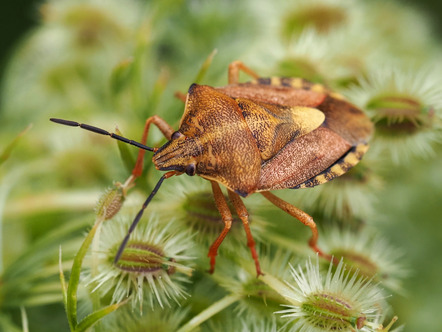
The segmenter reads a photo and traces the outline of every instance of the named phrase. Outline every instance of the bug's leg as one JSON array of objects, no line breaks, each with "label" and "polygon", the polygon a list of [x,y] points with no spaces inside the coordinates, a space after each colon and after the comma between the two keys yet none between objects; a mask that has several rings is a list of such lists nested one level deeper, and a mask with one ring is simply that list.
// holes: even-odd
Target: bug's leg
[{"label": "bug's leg", "polygon": [[[164,120],[160,116],[155,115],[150,117],[146,120],[141,141],[142,144],[146,144],[150,126],[152,124],[156,125],[167,139],[170,140],[172,135],[174,131],[172,127]],[[140,176],[142,172],[143,163],[145,152],[144,150],[139,150],[137,160],[134,168],[132,172],[134,179]]]},{"label": "bug's leg", "polygon": [[243,224],[246,233],[247,239],[247,244],[250,249],[252,257],[253,257],[255,264],[257,276],[264,275],[261,271],[257,253],[255,247],[255,242],[252,235],[249,224],[249,215],[246,208],[239,195],[229,190],[228,193],[230,199],[234,206],[237,213]]},{"label": "bug's leg", "polygon": [[312,232],[312,236],[309,242],[309,246],[322,257],[323,257],[331,261],[332,257],[330,255],[326,254],[317,246],[318,236],[318,231],[315,223],[312,217],[303,211],[299,209],[269,192],[260,192],[263,196],[276,206],[297,219],[310,228]]},{"label": "bug's leg", "polygon": [[174,93],[174,97],[180,100],[184,103],[185,103],[187,98],[187,94],[183,93],[179,91],[178,91]]},{"label": "bug's leg", "polygon": [[230,64],[228,70],[228,84],[235,84],[239,82],[239,71],[241,70],[246,73],[252,77],[256,79],[260,77],[252,70],[246,66],[241,62],[242,61],[237,60],[231,63]]},{"label": "bug's leg", "polygon": [[226,236],[230,229],[233,221],[231,212],[228,206],[224,196],[218,183],[213,181],[211,181],[212,188],[215,200],[216,206],[221,215],[224,225],[224,229],[218,237],[211,246],[209,250],[208,257],[210,257],[210,266],[209,273],[213,273],[215,266],[215,260],[217,253],[219,247],[222,242]]}]

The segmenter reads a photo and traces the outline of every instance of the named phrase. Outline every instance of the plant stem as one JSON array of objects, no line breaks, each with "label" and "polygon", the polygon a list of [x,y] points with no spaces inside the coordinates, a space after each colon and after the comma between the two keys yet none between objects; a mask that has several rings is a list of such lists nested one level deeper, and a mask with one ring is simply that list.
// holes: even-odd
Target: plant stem
[{"label": "plant stem", "polygon": [[293,293],[293,291],[287,285],[271,275],[267,274],[261,276],[258,278],[262,281],[279,294],[287,300],[292,304],[298,306],[302,304],[297,301],[296,301],[289,295]]},{"label": "plant stem", "polygon": [[241,296],[234,294],[230,294],[218,301],[213,304],[205,310],[195,316],[176,332],[187,332],[191,331],[208,319],[224,309],[235,302],[239,300]]}]

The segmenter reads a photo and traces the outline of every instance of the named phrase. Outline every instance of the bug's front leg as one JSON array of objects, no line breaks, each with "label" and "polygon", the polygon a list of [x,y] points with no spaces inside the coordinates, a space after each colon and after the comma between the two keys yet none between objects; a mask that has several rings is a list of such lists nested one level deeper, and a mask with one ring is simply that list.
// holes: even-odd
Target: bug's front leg
[{"label": "bug's front leg", "polygon": [[[172,127],[163,119],[157,115],[153,115],[155,116],[150,117],[146,120],[141,141],[142,144],[146,144],[149,131],[150,125],[153,124],[158,127],[164,136],[170,141],[172,135],[174,131]],[[132,172],[133,180],[138,177],[142,174],[143,163],[145,152],[145,150],[139,150],[137,160],[134,168]]]},{"label": "bug's front leg", "polygon": [[218,183],[214,181],[211,181],[212,189],[214,196],[215,200],[215,204],[217,208],[221,215],[224,225],[224,229],[218,237],[211,246],[209,250],[208,257],[210,257],[210,268],[208,272],[212,274],[215,268],[215,261],[218,249],[221,244],[229,231],[231,227],[233,221],[231,212],[228,206],[224,196]]},{"label": "bug's front leg", "polygon": [[331,261],[334,259],[329,254],[325,254],[317,245],[318,237],[318,230],[316,224],[311,216],[299,209],[269,192],[260,192],[263,196],[276,206],[297,219],[310,228],[312,232],[312,236],[309,242],[309,246],[322,257],[323,257]]},{"label": "bug's front leg", "polygon": [[261,77],[252,70],[246,66],[241,62],[241,61],[237,60],[231,63],[230,64],[228,70],[228,84],[235,84],[239,82],[239,74],[240,70],[241,70],[246,73],[252,77],[256,79],[260,78],[258,77]]},{"label": "bug's front leg", "polygon": [[253,258],[255,262],[256,272],[257,272],[257,276],[264,275],[261,270],[255,246],[255,242],[252,235],[249,224],[249,215],[246,208],[239,195],[229,190],[228,193],[230,199],[235,208],[235,209],[243,224],[246,234],[248,242],[247,244],[250,249]]}]

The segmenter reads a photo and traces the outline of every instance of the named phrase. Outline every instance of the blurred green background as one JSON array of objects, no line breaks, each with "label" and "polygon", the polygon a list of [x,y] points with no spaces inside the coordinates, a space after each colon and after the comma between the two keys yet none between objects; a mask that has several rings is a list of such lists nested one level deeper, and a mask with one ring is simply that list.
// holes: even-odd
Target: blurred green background
[{"label": "blurred green background", "polygon": [[[9,1],[4,3],[0,12],[0,16],[3,27],[0,31],[0,67],[2,70],[12,49],[23,36],[34,26],[38,20],[37,8],[40,1],[30,0],[18,0],[14,1]],[[430,17],[432,28],[439,38],[442,38],[442,2],[435,0],[407,0],[401,2],[405,4],[414,6]]]},{"label": "blurred green background", "polygon": [[[384,177],[388,178],[388,184],[377,195],[380,202],[377,206],[382,214],[374,222],[392,243],[397,247],[406,249],[404,260],[412,273],[404,282],[405,295],[394,295],[390,301],[402,324],[406,324],[405,331],[442,331],[442,319],[440,313],[442,306],[442,166],[441,148],[439,144],[436,148],[436,157],[428,159],[420,159],[384,170]],[[38,23],[38,1],[17,0],[3,3],[0,11],[2,26],[0,30],[0,75],[3,74],[14,48]],[[434,41],[440,44],[442,39],[442,1],[419,1],[402,1],[411,5],[427,14],[435,37]],[[92,178],[99,178],[102,183],[109,182],[109,178],[122,178],[122,172],[118,165],[101,164],[89,173],[90,178],[79,180],[79,187],[87,188]],[[38,321],[39,315],[30,309],[28,313],[33,327],[46,323]],[[225,54],[220,56],[223,64],[236,59],[236,54],[226,55],[226,50],[218,50]],[[195,72],[198,67],[207,54],[202,54],[191,70],[186,68],[186,72]],[[20,119],[20,124],[7,123],[19,131],[28,121]],[[60,321],[55,320],[50,325],[65,324],[64,317],[60,316]],[[177,113],[169,116],[176,119],[179,115],[180,102],[176,102]],[[34,177],[32,186],[39,187],[41,179]],[[55,310],[60,314],[60,306],[50,305],[47,310]],[[223,70],[221,65],[217,65],[214,70],[216,75]],[[49,225],[39,231],[48,233],[52,226]],[[111,115],[105,115],[110,124],[114,123]],[[73,131],[68,134],[74,136],[84,134]],[[83,167],[88,166],[88,160],[81,160]],[[34,128],[39,134],[46,128]],[[56,177],[51,187],[56,188]],[[185,86],[173,86],[182,90]],[[0,123],[1,131],[6,123]],[[68,187],[73,183],[63,183]],[[32,234],[36,238],[41,234]],[[164,54],[167,54],[167,49],[163,49]],[[32,188],[23,190],[31,192]],[[100,187],[96,183],[94,188]],[[93,192],[91,198],[97,193]],[[85,155],[79,155],[82,159]]]}]

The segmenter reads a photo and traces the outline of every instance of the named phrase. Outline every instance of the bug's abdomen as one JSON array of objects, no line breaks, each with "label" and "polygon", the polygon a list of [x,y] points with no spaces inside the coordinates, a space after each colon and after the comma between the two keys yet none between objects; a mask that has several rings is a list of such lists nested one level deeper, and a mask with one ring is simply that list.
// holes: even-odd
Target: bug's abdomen
[{"label": "bug's abdomen", "polygon": [[362,158],[368,149],[368,144],[362,143],[358,145],[353,147],[344,155],[333,164],[329,167],[320,173],[305,181],[291,188],[291,189],[295,189],[310,188],[322,184],[342,175],[346,173],[350,169],[356,165]]}]

